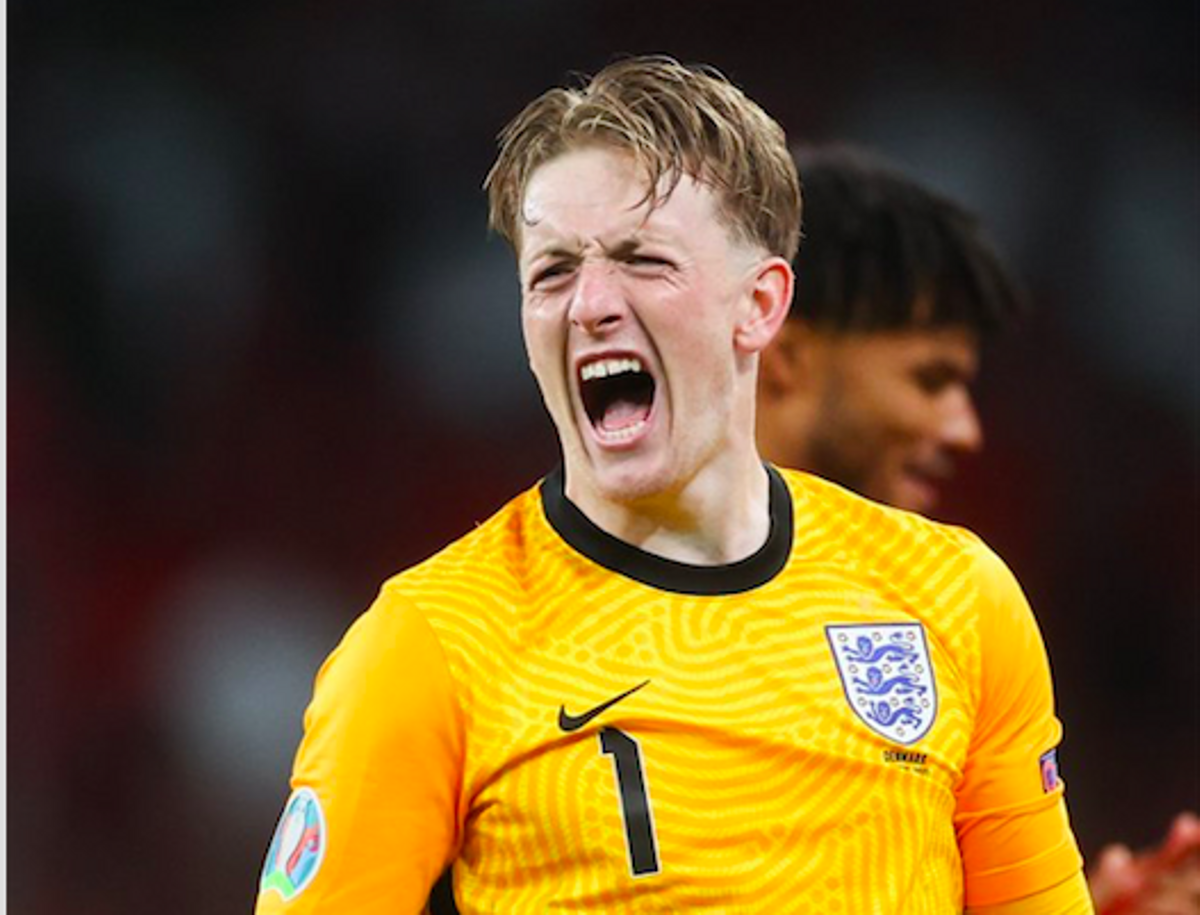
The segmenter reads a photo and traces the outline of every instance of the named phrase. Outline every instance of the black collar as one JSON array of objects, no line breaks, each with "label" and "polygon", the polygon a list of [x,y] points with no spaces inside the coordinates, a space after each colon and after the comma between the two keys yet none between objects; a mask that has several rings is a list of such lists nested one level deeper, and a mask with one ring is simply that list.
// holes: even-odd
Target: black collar
[{"label": "black collar", "polygon": [[778,471],[768,465],[770,527],[767,541],[752,555],[734,563],[710,566],[688,564],[654,555],[612,536],[594,524],[565,494],[565,473],[561,464],[542,481],[540,489],[546,518],[555,531],[575,550],[607,569],[659,589],[693,595],[719,595],[745,592],[767,583],[781,571],[789,558],[793,537],[793,512],[789,491]]}]

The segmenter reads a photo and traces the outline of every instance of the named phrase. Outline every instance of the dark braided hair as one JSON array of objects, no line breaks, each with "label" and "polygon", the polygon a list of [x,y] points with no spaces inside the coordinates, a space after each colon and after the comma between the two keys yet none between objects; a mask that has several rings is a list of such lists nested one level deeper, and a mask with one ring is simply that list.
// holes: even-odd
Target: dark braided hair
[{"label": "dark braided hair", "polygon": [[1025,295],[973,214],[947,198],[917,183],[880,159],[852,146],[799,147],[794,152],[799,168],[803,198],[802,242],[795,262],[797,282],[791,316],[824,330],[871,332],[919,326],[965,325],[986,336],[1005,326],[1027,310]]}]

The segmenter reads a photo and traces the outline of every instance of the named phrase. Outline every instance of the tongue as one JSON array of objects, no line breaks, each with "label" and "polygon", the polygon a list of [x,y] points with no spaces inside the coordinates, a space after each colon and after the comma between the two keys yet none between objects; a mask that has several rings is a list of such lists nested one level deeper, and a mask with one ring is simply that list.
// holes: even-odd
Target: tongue
[{"label": "tongue", "polygon": [[621,399],[617,399],[607,406],[604,413],[599,422],[599,426],[606,431],[617,431],[632,425],[646,418],[649,413],[649,405],[644,403]]}]

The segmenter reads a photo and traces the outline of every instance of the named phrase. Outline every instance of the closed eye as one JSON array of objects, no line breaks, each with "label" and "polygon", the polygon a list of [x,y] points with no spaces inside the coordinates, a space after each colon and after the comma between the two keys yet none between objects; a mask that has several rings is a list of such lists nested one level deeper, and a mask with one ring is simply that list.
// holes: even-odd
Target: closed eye
[{"label": "closed eye", "polygon": [[671,261],[665,258],[648,254],[641,253],[628,255],[623,259],[626,264],[635,269],[650,271],[656,271],[673,266]]},{"label": "closed eye", "polygon": [[957,384],[965,388],[969,387],[973,379],[959,367],[945,363],[938,362],[920,366],[915,369],[913,376],[921,390],[930,395],[936,395]]},{"label": "closed eye", "polygon": [[531,277],[529,283],[530,290],[551,282],[557,278],[568,274],[574,269],[574,263],[565,261],[559,261],[547,265],[535,271]]}]

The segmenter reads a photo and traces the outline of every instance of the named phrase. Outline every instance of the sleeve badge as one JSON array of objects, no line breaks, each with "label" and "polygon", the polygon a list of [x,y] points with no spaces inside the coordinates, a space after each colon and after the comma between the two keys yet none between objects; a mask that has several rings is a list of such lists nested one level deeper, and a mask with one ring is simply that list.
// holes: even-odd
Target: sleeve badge
[{"label": "sleeve badge", "polygon": [[1057,748],[1048,751],[1040,757],[1039,762],[1042,786],[1044,793],[1050,793],[1056,790],[1061,784],[1058,767],[1057,754]]},{"label": "sleeve badge", "polygon": [[275,890],[286,901],[294,898],[310,885],[320,868],[327,843],[325,820],[319,798],[311,788],[303,787],[293,791],[286,804],[268,850],[259,885],[260,894]]}]

